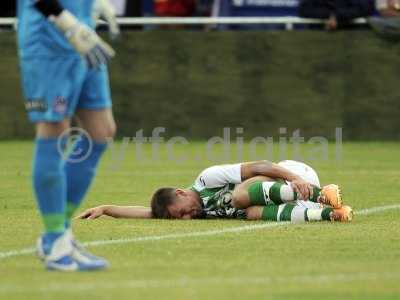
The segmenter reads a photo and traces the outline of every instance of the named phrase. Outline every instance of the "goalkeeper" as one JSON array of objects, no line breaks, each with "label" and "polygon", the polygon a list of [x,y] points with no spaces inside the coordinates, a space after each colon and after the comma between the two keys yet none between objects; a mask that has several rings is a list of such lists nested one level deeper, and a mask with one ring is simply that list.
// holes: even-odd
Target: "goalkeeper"
[{"label": "goalkeeper", "polygon": [[187,188],[178,188],[168,187],[158,189],[154,194],[151,201],[151,208],[130,206],[105,205],[89,209],[82,213],[78,218],[85,219],[94,219],[104,215],[120,218],[173,218],[178,219],[207,218],[236,218],[252,220],[281,221],[303,222],[308,221],[351,221],[353,214],[352,209],[348,206],[343,206],[339,186],[331,184],[321,187],[317,173],[309,166],[301,162],[286,160],[276,164],[266,161],[250,162],[235,164],[213,166],[201,172],[191,187]]},{"label": "goalkeeper", "polygon": [[[93,178],[99,160],[106,148],[106,139],[113,136],[116,128],[112,113],[108,74],[106,64],[115,54],[113,49],[97,35],[94,29],[94,0],[18,0],[18,43],[23,92],[26,99],[25,105],[30,121],[35,124],[36,134],[32,176],[34,193],[45,228],[44,234],[38,239],[38,252],[48,269],[66,271],[103,269],[107,266],[106,260],[92,255],[82,249],[74,239],[70,226],[71,216],[83,200]],[[82,136],[74,145],[69,157],[65,158],[62,149],[64,133],[68,131],[72,116],[77,117],[80,126],[88,133],[87,137]],[[119,33],[112,8],[106,0],[98,0],[96,4],[96,14],[103,16],[110,25],[113,34]],[[84,159],[78,155],[85,153]]]}]

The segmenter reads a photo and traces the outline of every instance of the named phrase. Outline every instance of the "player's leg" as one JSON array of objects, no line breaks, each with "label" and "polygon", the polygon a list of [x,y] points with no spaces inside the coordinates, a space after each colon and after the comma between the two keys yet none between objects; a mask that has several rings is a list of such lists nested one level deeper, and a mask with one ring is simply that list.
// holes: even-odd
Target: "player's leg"
[{"label": "player's leg", "polygon": [[[270,203],[280,204],[297,200],[297,194],[289,184],[286,184],[282,181],[276,181],[266,177],[260,176],[256,176],[245,181],[235,187],[232,197],[233,206],[240,209],[244,209],[251,206],[260,205],[266,205]],[[310,200],[314,202],[317,202],[321,189],[314,187],[314,191],[313,196]]]},{"label": "player's leg", "polygon": [[[255,177],[254,179],[249,182],[245,182],[237,186],[234,191],[232,200],[233,206],[240,209],[244,209],[251,206],[260,205],[266,205],[272,202],[277,205],[284,203],[293,202],[297,200],[301,200],[290,184],[279,181],[261,181]],[[322,188],[323,189],[313,186],[313,194],[311,198],[307,199],[307,201],[329,205],[333,207],[340,208],[342,204],[340,192],[337,186],[329,185]]]},{"label": "player's leg", "polygon": [[69,118],[59,122],[40,122],[36,125],[37,129],[36,149],[33,164],[33,186],[38,204],[45,226],[45,233],[39,238],[37,247],[39,256],[43,258],[48,269],[67,271],[88,270],[98,269],[104,267],[99,263],[90,263],[83,261],[77,261],[73,256],[73,247],[70,235],[66,231],[65,225],[66,219],[66,176],[64,168],[64,155],[62,147],[62,133],[69,128]]},{"label": "player's leg", "polygon": [[63,142],[62,133],[70,126],[69,121],[75,109],[84,77],[85,66],[79,57],[55,57],[51,59],[35,58],[21,61],[22,84],[26,100],[26,106],[30,120],[36,124],[37,130],[36,144],[33,162],[33,186],[40,213],[44,223],[45,231],[38,241],[38,253],[43,258],[47,268],[66,271],[97,269],[102,266],[94,264],[83,264],[75,260],[72,256],[72,242],[65,229],[66,213],[66,200],[67,190]]},{"label": "player's leg", "polygon": [[[84,263],[101,265],[106,266],[107,262],[103,259],[95,256],[84,250],[73,237],[70,222],[72,216],[84,199],[95,176],[97,167],[100,159],[106,148],[108,139],[113,137],[116,129],[115,123],[111,108],[111,100],[108,76],[106,66],[102,65],[100,69],[88,71],[79,97],[79,101],[76,114],[79,120],[80,126],[88,133],[89,137],[82,136],[77,142],[70,156],[67,160],[65,167],[67,178],[67,205],[66,222],[67,232],[71,238],[74,250],[72,255],[76,260]],[[81,156],[83,152],[84,157]]]},{"label": "player's leg", "polygon": [[246,209],[246,218],[249,220],[281,221],[289,221],[294,223],[298,223],[312,221],[334,221],[347,222],[352,220],[353,216],[353,212],[350,207],[346,206],[336,209],[329,207],[310,207],[302,206],[291,203],[287,203],[279,205],[271,204],[264,206],[253,206]]},{"label": "player's leg", "polygon": [[33,179],[33,186],[39,210],[45,227],[45,231],[41,239],[41,254],[49,253],[55,241],[64,235],[65,227],[66,195],[66,181],[63,158],[58,146],[58,138],[65,129],[69,128],[69,119],[58,122],[38,122],[36,125],[36,145],[33,160],[33,169],[32,173]]},{"label": "player's leg", "polygon": [[[89,138],[82,136],[75,145],[75,147],[66,163],[65,169],[67,174],[67,224],[84,198],[96,173],[97,166],[102,155],[106,149],[108,139],[113,137],[116,131],[116,127],[111,107],[112,106],[107,67],[103,65],[97,70],[90,70],[86,75],[77,106],[76,115],[79,121],[79,125],[89,134]],[[84,157],[76,157],[76,153],[79,156],[83,153]]]},{"label": "player's leg", "polygon": [[96,173],[97,168],[99,161],[107,146],[107,139],[111,138],[115,135],[116,126],[111,109],[95,110],[81,109],[77,111],[80,126],[90,135],[90,141],[87,136],[82,136],[77,142],[73,151],[66,163],[65,168],[67,175],[67,227],[69,227],[70,220],[84,198]]},{"label": "player's leg", "polygon": [[[248,191],[249,199],[251,206],[256,205],[266,205],[272,202],[272,203],[277,205],[298,200],[298,194],[294,190],[290,184],[287,184],[281,181],[255,181],[248,187]],[[314,202],[318,202],[319,196],[320,198],[321,189],[314,186],[313,189],[313,196],[309,199],[304,199]]]},{"label": "player's leg", "polygon": [[[235,186],[234,190],[232,194],[232,205],[236,208],[240,209],[244,209],[248,207],[254,205],[258,205],[252,203],[250,198],[249,189],[254,183],[259,182],[267,181],[272,179],[265,176],[257,176],[250,178]],[[266,205],[264,204],[258,204],[261,205]]]},{"label": "player's leg", "polygon": [[303,200],[308,200],[326,205],[329,205],[335,208],[340,208],[342,205],[342,199],[341,192],[339,186],[332,184],[326,185],[321,188],[320,182],[318,176],[316,172],[313,168],[306,164],[301,162],[290,160],[287,160],[277,163],[281,166],[289,170],[299,176],[304,180],[311,184],[314,188],[313,198],[309,199],[300,199]]},{"label": "player's leg", "polygon": [[335,208],[340,208],[342,205],[340,190],[337,185],[328,185],[321,188],[313,186],[313,195],[308,199],[301,199],[290,184],[278,181],[255,181],[248,188],[248,197],[251,205],[265,205],[271,202],[278,205],[283,203],[292,202],[298,200],[303,200],[329,205]]},{"label": "player's leg", "polygon": [[241,209],[256,205],[265,205],[271,202],[278,205],[283,203],[296,201],[297,200],[306,200],[331,206],[337,208],[341,207],[342,203],[340,192],[340,189],[335,185],[328,185],[321,188],[317,174],[312,168],[303,163],[292,161],[286,161],[278,163],[288,169],[310,183],[313,187],[313,195],[308,199],[299,199],[299,197],[290,184],[282,181],[264,180],[257,179],[257,177],[252,178],[242,183],[236,187],[233,196],[233,205],[236,207]]},{"label": "player's leg", "polygon": [[34,123],[36,127],[35,151],[33,155],[32,170],[32,181],[35,197],[44,225],[44,232],[38,240],[38,254],[43,258],[47,268],[62,270],[72,270],[78,267],[69,255],[72,248],[65,235],[66,182],[62,152],[59,146],[59,137],[63,131],[69,127],[70,107],[73,103],[73,96],[69,93],[72,81],[65,81],[71,71],[71,67],[66,70],[65,64],[69,64],[69,61],[63,58],[55,58],[51,60],[38,58],[21,60],[22,86],[26,100],[25,104],[30,121]]}]

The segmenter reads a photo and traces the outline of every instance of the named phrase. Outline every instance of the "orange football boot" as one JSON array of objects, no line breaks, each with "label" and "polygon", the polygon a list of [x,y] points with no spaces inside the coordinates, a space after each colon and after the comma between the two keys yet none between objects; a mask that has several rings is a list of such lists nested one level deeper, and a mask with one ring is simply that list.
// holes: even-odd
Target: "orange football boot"
[{"label": "orange football boot", "polygon": [[345,205],[345,206],[340,207],[342,208],[335,209],[330,213],[330,217],[331,221],[346,222],[351,222],[354,216],[354,214],[353,209],[349,206]]},{"label": "orange football boot", "polygon": [[329,185],[324,186],[321,191],[320,195],[318,199],[318,202],[324,205],[328,205],[336,209],[342,207],[342,197],[340,189],[338,185],[333,184],[329,184]]}]

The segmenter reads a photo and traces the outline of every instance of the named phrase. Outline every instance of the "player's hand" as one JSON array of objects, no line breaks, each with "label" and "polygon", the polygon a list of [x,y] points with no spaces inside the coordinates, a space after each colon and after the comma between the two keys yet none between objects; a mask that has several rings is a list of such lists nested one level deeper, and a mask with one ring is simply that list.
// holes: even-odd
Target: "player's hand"
[{"label": "player's hand", "polygon": [[104,214],[104,211],[102,207],[100,206],[101,207],[97,207],[88,209],[76,217],[75,219],[96,219],[100,217]]},{"label": "player's hand", "polygon": [[297,178],[292,181],[291,182],[292,187],[295,192],[300,196],[299,199],[304,200],[308,200],[313,197],[313,188],[311,184],[300,178]]},{"label": "player's hand", "polygon": [[93,18],[96,23],[101,18],[105,20],[107,22],[109,29],[111,39],[115,39],[119,36],[120,32],[120,29],[116,19],[116,12],[114,8],[109,1],[110,0],[96,0],[94,5],[93,12]]},{"label": "player's hand", "polygon": [[65,35],[73,47],[86,61],[89,68],[98,68],[102,64],[106,64],[111,58],[115,56],[115,51],[97,35],[98,34],[86,25],[78,21],[76,17],[72,15],[69,11],[65,10],[58,16],[50,16],[49,18]]}]

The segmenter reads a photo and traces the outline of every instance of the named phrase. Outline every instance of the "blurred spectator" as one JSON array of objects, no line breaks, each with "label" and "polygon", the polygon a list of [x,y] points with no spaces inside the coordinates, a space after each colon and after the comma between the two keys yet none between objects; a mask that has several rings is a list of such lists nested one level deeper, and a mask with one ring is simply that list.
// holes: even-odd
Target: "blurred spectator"
[{"label": "blurred spectator", "polygon": [[384,17],[399,17],[400,15],[400,0],[376,0],[376,8],[380,15]]},{"label": "blurred spectator", "polygon": [[308,18],[317,18],[326,19],[326,28],[329,30],[333,30],[343,26],[349,25],[354,18],[365,17],[372,15],[375,11],[375,0],[303,0],[300,2],[299,13],[300,16]]},{"label": "blurred spectator", "polygon": [[196,11],[196,0],[154,0],[154,9],[155,15],[163,17],[184,17],[193,16]]},{"label": "blurred spectator", "polygon": [[16,15],[16,0],[0,0],[0,17],[15,17]]},{"label": "blurred spectator", "polygon": [[[298,17],[299,0],[215,0],[213,8],[213,16],[226,17],[286,17],[291,16]],[[243,24],[227,25],[219,25],[218,28],[223,29],[255,30],[265,29],[270,30],[278,30],[287,28],[285,24]],[[301,28],[300,24],[293,27]]]},{"label": "blurred spectator", "polygon": [[376,0],[376,8],[379,14],[379,16],[369,18],[368,21],[374,31],[383,37],[389,39],[393,41],[400,42],[400,0]]}]

